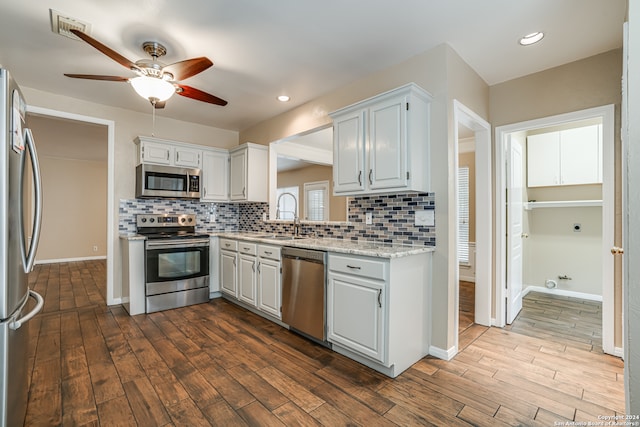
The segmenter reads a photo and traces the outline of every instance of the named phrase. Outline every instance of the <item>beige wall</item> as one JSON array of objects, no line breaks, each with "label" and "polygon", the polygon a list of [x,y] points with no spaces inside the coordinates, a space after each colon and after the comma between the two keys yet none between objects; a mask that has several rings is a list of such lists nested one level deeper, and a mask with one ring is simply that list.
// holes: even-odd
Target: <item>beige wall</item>
[{"label": "beige wall", "polygon": [[390,68],[374,73],[290,111],[240,132],[240,140],[265,144],[331,123],[328,113],[332,111],[413,81],[433,95],[431,107],[431,129],[430,133],[431,159],[425,159],[425,166],[430,167],[431,173],[432,190],[435,194],[436,236],[436,249],[433,255],[433,269],[431,294],[432,308],[432,345],[447,351],[454,346],[457,335],[455,328],[456,275],[458,266],[451,262],[455,257],[455,227],[450,222],[450,213],[455,205],[453,197],[455,193],[453,175],[449,172],[454,170],[453,105],[454,98],[488,121],[489,89],[485,82],[447,45],[441,45]]},{"label": "beige wall", "polygon": [[[493,126],[505,125],[615,103],[615,148],[616,228],[615,232],[616,246],[621,246],[621,196],[620,173],[621,169],[620,156],[620,117],[622,58],[622,51],[617,49],[588,58],[496,85],[490,87],[490,118]],[[621,318],[622,308],[621,263],[619,256],[615,266],[615,309],[616,313],[615,334],[615,345],[620,347],[622,340]]]},{"label": "beige wall", "polygon": [[[136,147],[132,140],[139,135],[149,135],[151,131],[152,118],[150,114],[143,114],[120,108],[111,107],[24,87],[23,92],[29,106],[33,106],[111,121],[115,123],[114,129],[115,139],[113,169],[114,182],[113,187],[114,194],[113,217],[113,234],[106,239],[112,244],[114,252],[111,271],[114,284],[113,294],[107,297],[120,298],[121,278],[121,261],[120,240],[118,236],[118,208],[119,200],[133,198],[135,194],[135,177]],[[156,117],[155,136],[160,138],[216,147],[228,148],[238,146],[238,132],[160,117]]]},{"label": "beige wall", "polygon": [[[43,208],[42,230],[37,253],[37,261],[42,261],[92,257],[106,257],[107,227],[107,163],[103,162],[46,157],[40,156],[40,167],[43,189]],[[93,246],[97,246],[97,251],[93,252]]]},{"label": "beige wall", "polygon": [[330,187],[329,207],[330,211],[329,216],[332,221],[346,221],[347,198],[343,196],[337,197],[332,194],[331,189],[333,186],[333,170],[332,166],[312,165],[306,167],[278,173],[277,177],[278,187],[287,187],[298,186],[298,193],[301,200],[299,200],[299,218],[305,219],[304,198],[304,183],[320,181],[328,181]]}]

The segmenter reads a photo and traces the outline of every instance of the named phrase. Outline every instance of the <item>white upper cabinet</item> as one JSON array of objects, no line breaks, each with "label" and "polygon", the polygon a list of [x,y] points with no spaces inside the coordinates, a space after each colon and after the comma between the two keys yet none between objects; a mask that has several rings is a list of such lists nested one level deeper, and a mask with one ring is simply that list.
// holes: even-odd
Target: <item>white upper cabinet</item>
[{"label": "white upper cabinet", "polygon": [[429,128],[431,95],[416,85],[412,83],[331,113],[334,131],[334,193],[341,195],[409,191],[428,192],[430,187],[429,176]]},{"label": "white upper cabinet", "polygon": [[268,202],[268,147],[250,143],[246,143],[230,151],[230,201]]},{"label": "white upper cabinet", "polygon": [[201,200],[206,202],[225,201],[229,199],[229,154],[227,150],[204,150],[202,162],[202,183]]},{"label": "white upper cabinet", "polygon": [[528,187],[574,185],[602,183],[602,125],[591,125],[583,127],[527,136],[527,165]]},{"label": "white upper cabinet", "polygon": [[202,150],[196,147],[177,142],[148,137],[140,137],[135,138],[135,142],[138,146],[138,164],[144,163],[174,166],[192,168],[201,168],[202,164]]}]

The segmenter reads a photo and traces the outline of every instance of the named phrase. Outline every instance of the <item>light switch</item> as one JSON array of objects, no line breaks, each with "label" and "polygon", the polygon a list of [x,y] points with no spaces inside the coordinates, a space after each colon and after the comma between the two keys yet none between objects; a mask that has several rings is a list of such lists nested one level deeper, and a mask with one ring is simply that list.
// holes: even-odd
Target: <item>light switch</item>
[{"label": "light switch", "polygon": [[417,211],[416,210],[414,220],[416,226],[435,226],[435,212],[432,208],[427,210]]},{"label": "light switch", "polygon": [[366,212],[365,217],[365,221],[366,225],[371,225],[372,223],[372,212]]}]

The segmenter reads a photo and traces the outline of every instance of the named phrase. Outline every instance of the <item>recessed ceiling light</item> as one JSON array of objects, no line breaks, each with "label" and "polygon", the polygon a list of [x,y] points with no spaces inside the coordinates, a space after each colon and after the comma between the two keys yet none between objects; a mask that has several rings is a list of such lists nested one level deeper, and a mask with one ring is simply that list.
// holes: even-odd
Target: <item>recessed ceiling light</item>
[{"label": "recessed ceiling light", "polygon": [[538,42],[543,39],[544,35],[544,33],[540,32],[535,32],[527,35],[526,35],[519,40],[520,45],[526,46],[534,44]]},{"label": "recessed ceiling light", "polygon": [[282,102],[286,102],[290,100],[290,97],[286,95],[281,95],[277,97],[278,100]]}]

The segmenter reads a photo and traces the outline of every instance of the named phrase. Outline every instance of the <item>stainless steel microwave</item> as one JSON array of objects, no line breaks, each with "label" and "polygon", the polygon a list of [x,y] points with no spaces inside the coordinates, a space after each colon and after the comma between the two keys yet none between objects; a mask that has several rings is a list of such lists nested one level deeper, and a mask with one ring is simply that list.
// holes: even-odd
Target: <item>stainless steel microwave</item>
[{"label": "stainless steel microwave", "polygon": [[136,169],[136,198],[192,198],[199,199],[201,186],[200,175],[200,169],[194,169],[166,166],[146,164],[139,164]]}]

